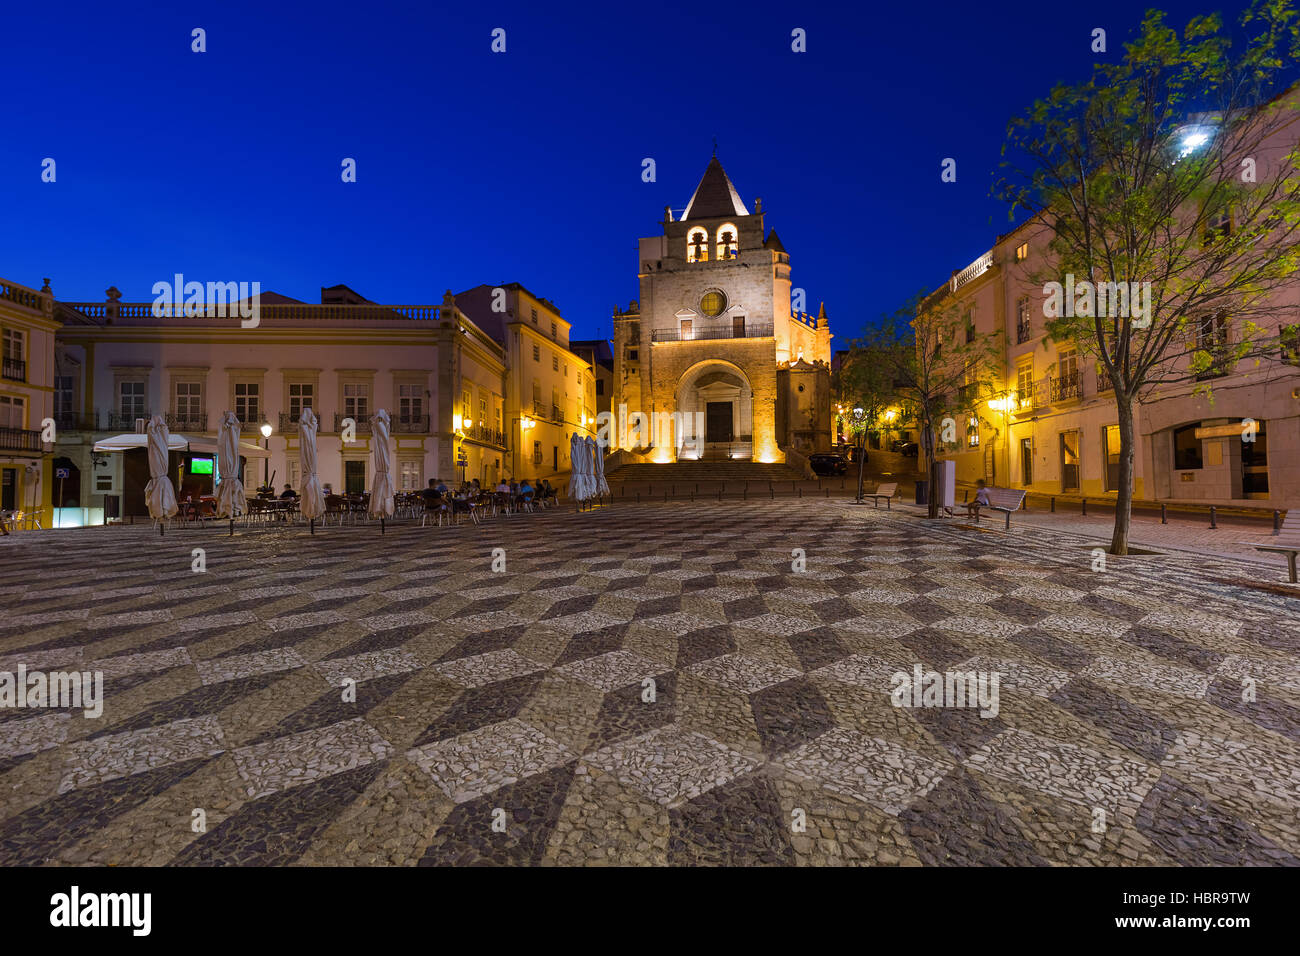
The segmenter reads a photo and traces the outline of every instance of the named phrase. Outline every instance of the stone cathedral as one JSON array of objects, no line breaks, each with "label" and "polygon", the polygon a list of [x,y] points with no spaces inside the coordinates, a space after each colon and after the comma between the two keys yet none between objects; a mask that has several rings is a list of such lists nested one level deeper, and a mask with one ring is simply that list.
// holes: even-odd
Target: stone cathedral
[{"label": "stone cathedral", "polygon": [[824,306],[816,317],[792,310],[791,260],[775,231],[766,232],[761,198],[750,212],[715,154],[679,220],[666,208],[661,235],[639,239],[639,301],[614,312],[614,413],[672,426],[641,430],[621,428],[613,444],[657,462],[697,459],[739,459],[781,463],[790,449],[803,455],[829,450],[831,438],[830,329]]}]

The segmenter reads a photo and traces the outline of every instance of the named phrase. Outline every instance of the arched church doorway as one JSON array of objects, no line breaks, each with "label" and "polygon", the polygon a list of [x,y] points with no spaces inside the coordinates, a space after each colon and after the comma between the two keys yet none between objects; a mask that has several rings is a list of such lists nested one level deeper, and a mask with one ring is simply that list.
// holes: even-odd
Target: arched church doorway
[{"label": "arched church doorway", "polygon": [[698,364],[687,370],[679,381],[676,397],[676,410],[678,417],[677,455],[678,459],[707,458],[751,459],[753,452],[753,392],[748,378],[738,366],[723,360],[709,360]]}]

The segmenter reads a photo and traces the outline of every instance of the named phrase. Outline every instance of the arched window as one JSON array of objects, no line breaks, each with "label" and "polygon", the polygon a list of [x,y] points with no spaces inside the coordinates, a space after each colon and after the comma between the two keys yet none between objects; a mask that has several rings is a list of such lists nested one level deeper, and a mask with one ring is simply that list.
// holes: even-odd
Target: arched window
[{"label": "arched window", "polygon": [[708,231],[702,227],[695,227],[689,231],[687,239],[687,261],[691,263],[707,261]]},{"label": "arched window", "polygon": [[727,260],[736,258],[737,252],[737,242],[738,232],[734,224],[726,223],[718,227],[717,238],[717,250],[716,259],[721,260]]}]

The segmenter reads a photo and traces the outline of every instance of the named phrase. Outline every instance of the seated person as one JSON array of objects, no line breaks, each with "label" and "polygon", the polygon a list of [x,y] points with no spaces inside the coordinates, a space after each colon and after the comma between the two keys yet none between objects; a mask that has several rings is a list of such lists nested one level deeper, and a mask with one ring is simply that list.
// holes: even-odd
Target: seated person
[{"label": "seated person", "polygon": [[510,494],[510,487],[503,477],[494,490],[498,494]]},{"label": "seated person", "polygon": [[428,486],[422,493],[422,497],[426,506],[437,506],[441,501],[443,494],[435,485],[437,479],[429,479]]},{"label": "seated person", "polygon": [[519,495],[526,501],[531,500],[535,493],[535,490],[526,478],[521,484],[519,488]]},{"label": "seated person", "polygon": [[989,492],[984,479],[978,479],[976,493],[974,499],[966,504],[968,516],[974,516],[978,517],[979,507],[986,507],[990,506]]},{"label": "seated person", "polygon": [[285,484],[282,492],[279,497],[282,499],[290,499],[299,497],[289,484]]},{"label": "seated person", "polygon": [[449,492],[447,486],[442,482],[440,478],[435,478],[430,481],[430,487],[435,488],[440,495],[445,495]]}]

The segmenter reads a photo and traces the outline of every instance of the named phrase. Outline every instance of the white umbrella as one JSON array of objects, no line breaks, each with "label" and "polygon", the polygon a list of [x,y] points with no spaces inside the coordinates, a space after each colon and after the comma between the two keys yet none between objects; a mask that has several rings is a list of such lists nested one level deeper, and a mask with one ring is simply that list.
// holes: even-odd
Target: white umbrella
[{"label": "white umbrella", "polygon": [[228,410],[223,413],[220,421],[217,448],[219,483],[217,490],[217,512],[219,517],[226,516],[232,519],[231,529],[233,534],[233,519],[245,511],[244,487],[239,476],[240,452],[240,422],[233,411]]},{"label": "white umbrella", "polygon": [[310,407],[302,409],[298,423],[300,468],[302,487],[300,506],[300,513],[312,523],[312,531],[314,534],[314,519],[322,516],[325,512],[325,504],[317,473],[317,460],[316,437],[319,424]]},{"label": "white umbrella", "polygon": [[582,475],[580,445],[579,437],[575,432],[571,437],[570,459],[571,463],[571,475],[568,487],[568,494],[571,499],[582,502],[586,497]]},{"label": "white umbrella", "polygon": [[394,514],[394,486],[391,474],[392,466],[392,456],[389,444],[390,430],[390,417],[387,411],[381,408],[370,419],[372,434],[372,452],[374,468],[374,483],[371,494],[370,511],[372,515],[378,515],[381,519],[381,535],[383,532],[383,518]]},{"label": "white umbrella", "polygon": [[587,439],[592,445],[595,469],[595,493],[599,495],[610,495],[610,490],[605,477],[604,455],[596,439]]},{"label": "white umbrella", "polygon": [[148,441],[148,457],[151,478],[145,489],[145,497],[151,518],[160,521],[160,534],[164,531],[163,521],[177,513],[178,509],[174,488],[168,475],[170,434],[162,415],[154,415],[147,427]]}]

